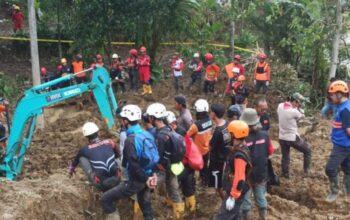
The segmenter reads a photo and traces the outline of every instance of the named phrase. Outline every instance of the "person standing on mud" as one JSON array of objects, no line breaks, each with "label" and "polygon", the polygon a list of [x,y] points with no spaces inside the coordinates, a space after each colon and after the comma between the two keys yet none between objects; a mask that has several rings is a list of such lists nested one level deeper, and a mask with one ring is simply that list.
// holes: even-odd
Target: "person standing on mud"
[{"label": "person standing on mud", "polygon": [[[145,150],[150,150],[149,145],[145,144],[141,145],[147,139],[152,146],[155,147],[154,139],[151,134],[143,130],[139,124],[142,112],[138,106],[134,105],[127,105],[121,110],[120,115],[123,125],[127,130],[127,139],[125,140],[125,144],[123,152],[123,165],[124,163],[128,174],[128,180],[123,182],[117,186],[103,193],[101,200],[103,210],[106,215],[107,213],[106,220],[120,220],[119,212],[115,205],[115,201],[125,198],[128,198],[136,194],[138,203],[142,211],[145,220],[153,220],[154,216],[151,201],[150,189],[155,189],[157,182],[157,178],[154,174],[154,170],[153,163],[146,166],[141,161],[145,162],[142,156]],[[150,153],[154,151],[147,151]],[[146,163],[150,162],[148,159]]]},{"label": "person standing on mud", "polygon": [[137,62],[139,70],[139,74],[140,80],[143,86],[143,90],[142,95],[148,94],[152,94],[152,88],[150,84],[150,70],[151,60],[149,56],[147,55],[146,51],[146,47],[142,46],[140,49],[140,51],[141,55],[137,58]]},{"label": "person standing on mud", "polygon": [[254,77],[255,93],[259,93],[259,92],[261,88],[264,94],[267,92],[270,82],[270,67],[268,63],[266,61],[267,55],[263,53],[262,53],[258,55],[259,62],[257,63],[255,68]]},{"label": "person standing on mud", "polygon": [[248,177],[252,166],[251,161],[249,155],[249,150],[245,144],[245,139],[249,134],[249,127],[245,122],[238,120],[229,123],[228,127],[228,131],[230,134],[232,139],[231,146],[229,146],[229,152],[227,156],[226,165],[224,169],[223,180],[223,187],[226,193],[225,198],[221,205],[217,214],[215,215],[214,220],[238,220],[240,216],[240,208],[243,201],[244,195],[249,191]]},{"label": "person standing on mud", "polygon": [[211,93],[215,93],[215,85],[218,80],[218,79],[220,72],[220,67],[214,62],[214,58],[213,54],[209,53],[206,53],[205,55],[205,59],[207,63],[207,65],[205,71],[204,91],[204,92],[207,96],[209,90]]},{"label": "person standing on mud", "polygon": [[105,191],[115,186],[119,183],[119,172],[117,164],[115,159],[119,157],[119,152],[115,144],[111,139],[101,140],[98,136],[99,128],[95,123],[91,122],[86,122],[82,129],[83,135],[89,140],[89,144],[80,149],[77,154],[75,158],[72,162],[69,168],[69,175],[72,176],[75,172],[76,167],[77,167],[79,163],[81,167],[91,183],[98,188],[103,191]]},{"label": "person standing on mud", "polygon": [[179,90],[179,89],[183,90],[183,84],[182,80],[183,76],[184,63],[182,59],[180,57],[179,53],[176,52],[173,56],[173,58],[171,62],[171,68],[173,72],[174,81],[174,85],[176,94],[178,94]]},{"label": "person standing on mud", "polygon": [[308,143],[303,140],[298,133],[298,127],[297,123],[299,119],[305,117],[303,109],[301,109],[301,103],[308,100],[299,93],[295,93],[284,102],[279,104],[277,109],[279,125],[279,142],[281,147],[282,153],[282,174],[285,178],[289,178],[290,149],[291,146],[304,154],[304,172],[306,176],[310,173],[311,161],[311,156],[312,152],[311,147]]},{"label": "person standing on mud", "polygon": [[246,139],[246,145],[249,149],[250,156],[252,164],[252,171],[249,177],[249,181],[251,188],[244,197],[244,200],[242,204],[242,216],[244,220],[247,220],[251,218],[251,212],[252,206],[251,197],[251,193],[253,193],[255,201],[258,207],[259,211],[259,220],[267,220],[267,207],[266,190],[266,186],[268,179],[268,160],[269,156],[273,154],[274,149],[268,134],[266,131],[261,130],[261,126],[258,115],[255,109],[248,108],[244,110],[242,115],[240,119],[248,124],[249,128],[249,135]]},{"label": "person standing on mud", "polygon": [[189,65],[188,64],[188,68],[192,71],[190,85],[189,83],[189,88],[190,88],[195,84],[199,85],[198,86],[198,91],[201,92],[202,75],[203,63],[200,59],[200,57],[199,53],[194,53],[193,58]]},{"label": "person standing on mud", "polygon": [[337,106],[337,110],[332,124],[332,130],[331,137],[333,145],[332,151],[327,163],[326,168],[326,173],[329,179],[330,188],[330,192],[326,199],[329,202],[334,202],[337,197],[339,189],[338,170],[339,166],[341,166],[344,173],[344,178],[343,182],[344,186],[344,191],[348,197],[350,194],[350,110],[349,89],[348,85],[343,81],[337,80],[339,81],[335,81],[329,86],[328,91],[331,102]]},{"label": "person standing on mud", "polygon": [[14,33],[18,32],[16,31],[21,31],[23,27],[24,17],[24,15],[20,9],[21,8],[17,5],[13,5],[13,11],[12,15],[13,29]]},{"label": "person standing on mud", "polygon": [[129,50],[129,55],[125,62],[126,66],[129,76],[130,86],[130,90],[131,90],[136,93],[138,89],[138,81],[139,76],[138,74],[137,57],[138,53],[136,49],[133,48]]},{"label": "person standing on mud", "polygon": [[186,99],[184,96],[179,95],[174,98],[175,102],[175,108],[179,113],[179,117],[177,118],[177,122],[179,126],[184,128],[187,131],[189,129],[193,122],[192,116],[190,110],[187,108]]}]

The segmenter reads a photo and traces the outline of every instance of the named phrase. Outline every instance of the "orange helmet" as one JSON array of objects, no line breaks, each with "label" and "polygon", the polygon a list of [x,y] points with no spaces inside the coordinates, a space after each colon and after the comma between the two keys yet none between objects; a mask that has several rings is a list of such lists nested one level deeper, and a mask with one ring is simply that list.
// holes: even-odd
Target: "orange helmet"
[{"label": "orange helmet", "polygon": [[247,78],[243,75],[239,75],[237,79],[237,81],[245,81],[246,79]]},{"label": "orange helmet", "polygon": [[142,46],[140,49],[140,52],[146,52],[146,47]]},{"label": "orange helmet", "polygon": [[345,93],[349,93],[349,89],[347,84],[343,81],[341,80],[337,80],[330,84],[328,91],[330,93],[334,93],[338,92]]},{"label": "orange helmet", "polygon": [[214,54],[208,53],[205,54],[205,60],[207,61],[209,61],[213,60],[214,56],[212,55]]},{"label": "orange helmet", "polygon": [[130,49],[129,53],[132,55],[137,56],[138,52],[136,49],[132,48],[133,49]]},{"label": "orange helmet", "polygon": [[249,134],[249,126],[244,121],[240,120],[235,120],[231,122],[230,122],[228,126],[228,129],[229,133],[234,137],[232,138],[239,139],[246,138]]}]

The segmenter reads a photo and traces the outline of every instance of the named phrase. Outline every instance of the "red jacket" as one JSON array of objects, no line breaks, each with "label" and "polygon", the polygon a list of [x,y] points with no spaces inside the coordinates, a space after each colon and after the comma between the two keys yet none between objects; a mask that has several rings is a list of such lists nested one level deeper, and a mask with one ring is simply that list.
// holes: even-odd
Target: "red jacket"
[{"label": "red jacket", "polygon": [[145,54],[137,58],[137,62],[139,66],[139,73],[142,74],[150,74],[150,63],[151,61],[149,56]]},{"label": "red jacket", "polygon": [[17,29],[19,29],[23,27],[24,16],[22,12],[20,11],[15,11],[12,15],[12,20],[14,24],[14,28]]}]

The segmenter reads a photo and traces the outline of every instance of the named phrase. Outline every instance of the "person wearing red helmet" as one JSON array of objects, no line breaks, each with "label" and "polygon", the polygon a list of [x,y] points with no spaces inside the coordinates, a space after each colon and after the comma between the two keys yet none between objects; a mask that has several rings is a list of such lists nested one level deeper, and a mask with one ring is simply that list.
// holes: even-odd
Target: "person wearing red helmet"
[{"label": "person wearing red helmet", "polygon": [[256,65],[256,66],[254,74],[254,78],[255,92],[258,93],[262,87],[263,94],[264,93],[266,93],[269,85],[270,79],[270,65],[265,61],[267,57],[267,55],[263,53],[262,53],[258,55],[259,62]]},{"label": "person wearing red helmet", "polygon": [[241,57],[239,54],[233,56],[233,61],[225,66],[225,70],[227,75],[228,82],[226,86],[225,94],[228,95],[229,95],[230,91],[230,85],[231,85],[236,81],[238,76],[243,75],[245,75],[245,70],[244,66],[240,63]]},{"label": "person wearing red helmet", "polygon": [[136,49],[132,48],[133,49],[130,49],[128,58],[125,61],[126,67],[128,71],[130,84],[130,90],[132,90],[135,92],[137,92],[138,86],[138,69],[137,60],[138,52]]},{"label": "person wearing red helmet", "polygon": [[184,63],[182,59],[180,58],[179,53],[175,52],[171,61],[171,68],[173,72],[174,81],[174,85],[176,92],[177,94],[179,90],[179,89],[183,89],[182,80],[183,73],[182,72],[184,68]]},{"label": "person wearing red helmet", "polygon": [[152,94],[152,89],[150,83],[150,68],[151,60],[149,56],[147,55],[146,51],[146,47],[142,46],[140,49],[140,51],[141,55],[137,58],[137,62],[139,69],[139,74],[140,80],[143,85],[143,90],[142,95],[148,94]]},{"label": "person wearing red helmet", "polygon": [[207,63],[208,64],[206,68],[205,73],[204,90],[205,94],[208,94],[208,90],[209,91],[213,93],[215,92],[215,84],[218,79],[218,78],[220,71],[220,67],[214,62],[214,58],[213,54],[209,53],[206,53],[205,55],[205,59]]}]

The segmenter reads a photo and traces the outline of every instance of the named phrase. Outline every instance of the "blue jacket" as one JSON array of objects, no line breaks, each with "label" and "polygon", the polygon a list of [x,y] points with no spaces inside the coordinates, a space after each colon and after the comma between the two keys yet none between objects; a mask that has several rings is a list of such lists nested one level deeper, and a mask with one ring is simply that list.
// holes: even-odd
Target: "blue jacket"
[{"label": "blue jacket", "polygon": [[343,123],[341,117],[341,112],[346,109],[348,109],[350,112],[350,100],[347,100],[347,101],[339,105],[332,124],[332,136],[331,134],[332,139],[332,143],[337,146],[342,147],[350,148],[350,137],[347,133],[345,129],[343,127]]}]

